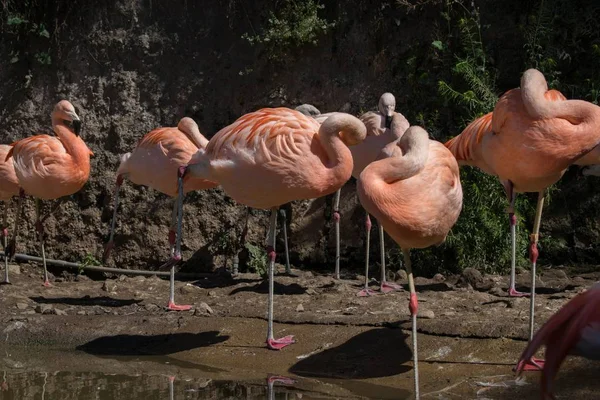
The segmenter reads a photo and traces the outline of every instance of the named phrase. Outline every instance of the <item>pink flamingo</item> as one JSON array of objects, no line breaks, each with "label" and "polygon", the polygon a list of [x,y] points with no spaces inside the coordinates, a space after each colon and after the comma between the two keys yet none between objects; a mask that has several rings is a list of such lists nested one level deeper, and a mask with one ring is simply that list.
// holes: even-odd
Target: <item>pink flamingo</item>
[{"label": "pink flamingo", "polygon": [[6,250],[8,243],[8,223],[7,219],[8,213],[9,203],[12,197],[19,195],[20,189],[14,168],[13,162],[12,158],[6,159],[6,158],[12,146],[7,145],[0,145],[0,201],[5,202],[5,209],[2,228],[3,245],[5,249],[5,255],[4,259],[5,267],[4,281],[0,283],[6,284],[10,284],[8,266],[8,257],[6,254]]},{"label": "pink flamingo", "polygon": [[[118,168],[114,198],[114,207],[109,239],[106,245],[103,259],[105,263],[114,245],[113,241],[119,197],[119,189],[125,178],[138,185],[145,185],[174,198],[174,202],[171,223],[169,230],[169,242],[171,249],[171,259],[159,268],[171,267],[170,282],[170,295],[167,309],[175,311],[183,311],[191,309],[191,305],[176,305],[174,299],[174,274],[175,266],[181,259],[180,248],[175,248],[176,225],[178,208],[178,200],[183,202],[183,196],[178,196],[178,190],[177,183],[173,178],[176,174],[178,166],[189,162],[193,154],[207,146],[208,140],[201,134],[197,125],[193,119],[184,116],[179,122],[177,127],[166,127],[155,129],[144,136],[138,143],[134,151],[121,156],[121,162]],[[190,176],[184,180],[184,194],[190,191],[207,189],[215,187],[219,184]]]},{"label": "pink flamingo", "polygon": [[[292,335],[279,339],[273,339],[273,273],[276,254],[274,245],[278,206],[294,200],[316,198],[335,192],[350,178],[353,164],[348,146],[360,143],[366,137],[366,128],[360,120],[348,114],[336,113],[320,125],[313,119],[297,111],[286,108],[266,108],[242,116],[230,125],[220,130],[211,140],[205,150],[199,150],[186,167],[181,167],[179,172],[180,192],[182,191],[182,180],[187,174],[219,183],[225,192],[236,201],[253,208],[271,209],[270,227],[268,235],[269,283],[267,345],[269,349],[279,350],[295,342]],[[178,230],[181,229],[181,212],[179,214]]]},{"label": "pink flamingo", "polygon": [[414,372],[415,398],[419,399],[419,388],[416,321],[418,305],[410,257],[410,248],[424,248],[443,243],[452,226],[456,223],[462,207],[462,190],[459,177],[459,169],[455,158],[440,142],[429,140],[427,131],[415,125],[404,131],[405,119],[399,114],[393,116],[391,128],[397,136],[402,136],[392,155],[370,163],[361,173],[358,181],[357,190],[360,202],[365,209],[377,219],[394,241],[401,247],[408,276],[410,295],[409,307],[412,319],[412,337]]},{"label": "pink flamingo", "polygon": [[546,361],[542,369],[541,384],[542,399],[554,399],[553,393],[553,383],[560,367],[565,358],[570,354],[579,355],[591,359],[600,360],[600,283],[596,283],[589,290],[578,295],[568,302],[543,325],[531,340],[521,356],[517,368],[517,373],[519,377],[525,369],[526,362],[531,359],[542,345],[546,345]]},{"label": "pink flamingo", "polygon": [[[600,108],[586,101],[566,100],[559,92],[549,91],[543,74],[534,69],[528,69],[522,76],[520,89],[514,89],[507,92],[500,98],[493,112],[474,121],[460,134],[446,143],[461,165],[473,165],[487,173],[498,176],[506,191],[509,202],[508,212],[510,217],[512,244],[511,283],[508,295],[515,296],[522,295],[514,290],[515,228],[514,203],[517,192],[539,192],[533,230],[530,240],[530,259],[532,263],[530,301],[530,341],[533,336],[534,322],[535,278],[538,253],[537,245],[543,205],[546,188],[558,181],[570,165],[582,161],[581,157],[593,150],[600,143]],[[529,364],[524,366],[524,370],[536,370],[543,364],[543,360],[532,359]]]},{"label": "pink flamingo", "polygon": [[[57,137],[42,134],[23,139],[14,143],[5,158],[7,162],[12,156],[15,172],[21,189],[18,203],[13,236],[6,251],[10,258],[14,255],[23,199],[26,193],[36,198],[36,227],[40,241],[44,272],[44,286],[50,286],[46,265],[43,223],[47,217],[57,210],[65,197],[78,192],[88,180],[90,171],[90,157],[93,153],[79,136],[81,129],[81,121],[72,104],[65,99],[56,104],[51,115],[53,130]],[[52,200],[59,199],[49,213],[44,218],[40,218],[41,210],[41,200]]]}]

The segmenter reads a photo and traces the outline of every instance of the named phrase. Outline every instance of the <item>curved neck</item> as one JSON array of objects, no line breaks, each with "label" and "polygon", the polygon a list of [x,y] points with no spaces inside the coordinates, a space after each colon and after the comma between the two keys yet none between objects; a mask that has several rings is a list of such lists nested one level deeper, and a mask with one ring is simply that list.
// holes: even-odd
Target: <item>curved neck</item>
[{"label": "curved neck", "polygon": [[90,150],[80,137],[73,132],[70,127],[66,126],[62,120],[57,120],[53,118],[52,123],[53,130],[65,148],[67,153],[71,155],[75,163],[79,165],[87,165],[89,169],[89,161],[91,153]]},{"label": "curved neck", "polygon": [[388,184],[407,179],[419,173],[425,166],[427,162],[429,154],[429,140],[427,132],[418,126],[414,126],[405,131],[398,144],[402,152],[402,156],[394,156],[373,162],[366,168],[361,175],[361,179],[369,180],[374,178],[382,180]]},{"label": "curved neck", "polygon": [[208,141],[200,132],[197,124],[190,118],[183,118],[178,124],[178,129],[184,133],[200,150],[206,147],[208,143]]},{"label": "curved neck", "polygon": [[351,153],[347,146],[359,143],[366,137],[366,129],[363,123],[356,118],[348,114],[340,113],[335,113],[328,117],[322,124],[318,133],[322,146],[328,157],[327,167],[333,169],[335,174],[339,171],[340,177],[344,177],[348,171],[352,171],[353,161]]}]

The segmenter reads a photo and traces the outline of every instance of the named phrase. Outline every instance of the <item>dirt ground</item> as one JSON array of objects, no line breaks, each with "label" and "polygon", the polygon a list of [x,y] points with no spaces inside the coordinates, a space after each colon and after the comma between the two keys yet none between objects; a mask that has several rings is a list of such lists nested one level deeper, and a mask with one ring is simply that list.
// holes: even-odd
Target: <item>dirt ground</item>
[{"label": "dirt ground", "polygon": [[[41,270],[35,263],[11,267],[11,285],[0,285],[0,313],[3,340],[0,349],[6,356],[1,361],[3,369],[35,370],[51,361],[56,369],[110,370],[115,373],[128,368],[120,356],[147,356],[145,368],[190,379],[260,380],[273,373],[301,379],[297,385],[333,396],[361,398],[410,398],[412,391],[412,369],[407,291],[403,291],[363,298],[356,297],[363,276],[346,276],[339,282],[328,276],[293,269],[294,276],[277,275],[275,289],[275,330],[277,335],[295,334],[298,342],[280,352],[269,351],[264,347],[267,284],[256,275],[242,274],[235,277],[223,274],[197,281],[176,282],[176,302],[195,306],[189,312],[166,312],[169,282],[156,277],[97,276],[74,275],[65,271],[52,278],[52,287],[42,287]],[[418,322],[422,393],[439,398],[538,398],[537,373],[526,374],[524,381],[516,382],[511,369],[526,344],[529,299],[506,297],[507,276],[481,276],[470,269],[460,276],[437,276],[433,279],[416,278],[420,304]],[[600,272],[586,272],[582,269],[541,268],[536,299],[537,327],[568,300],[600,279]],[[559,397],[577,394],[577,398],[593,398],[598,368],[584,360],[571,357],[564,366],[557,384]],[[518,289],[526,291],[529,275],[518,274]],[[151,357],[168,357],[168,365],[151,363]],[[406,288],[406,281],[400,278],[397,282]],[[56,351],[66,354],[57,358]]]}]

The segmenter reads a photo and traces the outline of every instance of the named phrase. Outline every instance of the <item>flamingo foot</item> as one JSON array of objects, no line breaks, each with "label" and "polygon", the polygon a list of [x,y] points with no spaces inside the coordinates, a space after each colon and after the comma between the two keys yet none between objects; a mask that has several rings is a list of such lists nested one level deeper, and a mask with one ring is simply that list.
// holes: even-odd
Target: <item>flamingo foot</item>
[{"label": "flamingo foot", "polygon": [[387,282],[383,282],[380,289],[382,293],[386,294],[393,291],[401,291],[403,290],[402,286],[392,283]]},{"label": "flamingo foot", "polygon": [[510,288],[508,291],[508,296],[511,297],[525,297],[530,296],[530,293],[528,293],[520,292],[513,288]]},{"label": "flamingo foot", "polygon": [[296,343],[296,342],[293,335],[289,335],[279,339],[268,339],[267,342],[267,347],[272,350],[280,350],[289,345]]},{"label": "flamingo foot", "polygon": [[0,285],[10,285],[12,284],[9,280],[5,280],[1,282],[0,281]]},{"label": "flamingo foot", "polygon": [[191,310],[192,306],[190,305],[178,305],[173,302],[169,302],[167,308],[168,310],[173,311],[187,311]]},{"label": "flamingo foot", "polygon": [[516,368],[513,370],[532,371],[540,371],[544,368],[545,360],[533,357],[528,360],[524,360],[520,361]]},{"label": "flamingo foot", "polygon": [[359,297],[366,297],[378,295],[379,293],[370,289],[366,288],[358,292],[357,295]]},{"label": "flamingo foot", "polygon": [[52,287],[52,286],[48,280],[45,280],[43,284],[41,284],[45,287]]},{"label": "flamingo foot", "polygon": [[291,378],[283,376],[275,375],[272,375],[268,376],[267,381],[269,384],[276,383],[280,383],[288,385],[292,385],[296,383],[297,381]]}]

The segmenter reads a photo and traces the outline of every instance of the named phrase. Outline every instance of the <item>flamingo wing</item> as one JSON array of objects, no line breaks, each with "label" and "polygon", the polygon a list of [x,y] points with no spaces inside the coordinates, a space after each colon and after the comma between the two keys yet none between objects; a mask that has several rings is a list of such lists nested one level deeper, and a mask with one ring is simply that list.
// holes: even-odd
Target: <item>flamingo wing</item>
[{"label": "flamingo wing", "polygon": [[[520,357],[520,361],[529,360],[542,345],[546,345],[546,359],[542,375],[542,393],[550,395],[552,391],[552,386],[561,364],[568,354],[577,354],[590,358],[600,358],[600,283],[597,283],[589,290],[576,296],[551,317],[537,332]],[[521,374],[524,363],[520,363],[516,373]]]},{"label": "flamingo wing", "polygon": [[58,138],[47,135],[36,135],[21,140],[11,144],[12,148],[6,158],[12,157],[14,161],[14,166],[20,179],[35,176],[42,178],[54,175],[60,169],[54,167],[62,165],[70,157],[63,144]]},{"label": "flamingo wing", "polygon": [[492,134],[492,119],[493,113],[491,112],[479,118],[478,118],[472,122],[458,135],[448,141],[444,144],[461,164],[480,166],[477,164],[482,161],[479,155],[480,144],[484,136],[487,135]]}]

